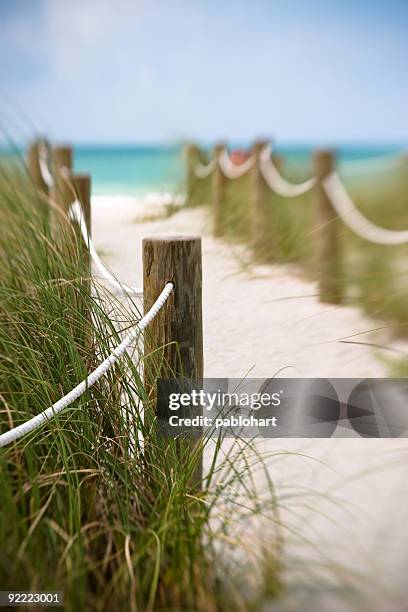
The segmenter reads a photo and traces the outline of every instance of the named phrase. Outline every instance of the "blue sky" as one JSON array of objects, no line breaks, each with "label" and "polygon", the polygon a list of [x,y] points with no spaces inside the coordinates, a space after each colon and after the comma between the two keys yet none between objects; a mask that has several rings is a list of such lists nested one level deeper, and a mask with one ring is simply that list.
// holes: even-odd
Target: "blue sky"
[{"label": "blue sky", "polygon": [[245,141],[258,136],[272,136],[284,143],[338,143],[345,142],[408,143],[408,93],[406,62],[408,55],[408,2],[398,0],[263,0],[207,0],[0,0],[0,101],[1,122],[14,139],[27,138],[32,131],[48,134],[52,139],[76,142],[170,142],[190,136],[207,142],[222,138]]}]

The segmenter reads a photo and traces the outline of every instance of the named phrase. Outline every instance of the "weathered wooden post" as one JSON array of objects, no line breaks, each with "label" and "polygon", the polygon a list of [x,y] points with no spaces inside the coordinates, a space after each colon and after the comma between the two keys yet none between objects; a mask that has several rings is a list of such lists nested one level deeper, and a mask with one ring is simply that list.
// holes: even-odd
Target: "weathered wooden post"
[{"label": "weathered wooden post", "polygon": [[[65,146],[63,147],[57,147],[53,149],[54,184],[51,190],[51,196],[53,201],[53,205],[57,207],[60,211],[66,215],[70,206],[73,201],[73,197],[74,193],[71,174],[72,168],[72,148]],[[51,222],[51,226],[53,230],[57,231],[58,227],[64,224],[63,215],[59,214],[57,210],[52,209]]]},{"label": "weathered wooden post", "polygon": [[[77,240],[77,247],[75,251],[75,255],[78,259],[82,287],[86,290],[86,295],[90,297],[91,293],[92,263],[88,246],[83,237],[79,226],[74,220],[72,226],[76,234]],[[91,179],[88,174],[72,175],[72,185],[73,191],[71,201],[75,197],[81,205],[87,229],[88,235],[91,236]],[[94,332],[92,322],[92,317],[87,298],[84,294],[81,294],[82,299],[81,304],[84,310],[83,340],[85,349],[88,350],[92,347],[94,340]]]},{"label": "weathered wooden post", "polygon": [[399,172],[398,176],[400,177],[401,187],[404,191],[405,194],[408,190],[408,153],[404,153],[401,157],[399,161],[400,161],[399,168]]},{"label": "weathered wooden post", "polygon": [[77,198],[81,205],[84,214],[87,230],[89,235],[91,236],[91,179],[90,175],[84,174],[77,174],[73,176],[72,180],[74,192]]},{"label": "weathered wooden post", "polygon": [[273,163],[275,167],[279,172],[280,173],[282,173],[284,165],[284,159],[282,155],[274,153],[272,153],[271,158]]},{"label": "weathered wooden post", "polygon": [[225,147],[224,143],[217,143],[213,150],[213,158],[215,162],[214,170],[212,176],[212,198],[213,220],[213,233],[215,237],[220,237],[223,233],[223,217],[225,213],[223,209],[225,204],[225,198],[226,178],[221,168],[219,161],[219,156]]},{"label": "weathered wooden post", "polygon": [[[175,285],[174,290],[164,306],[145,333],[144,358],[145,380],[148,392],[155,394],[157,379],[176,379],[201,383],[203,376],[202,287],[201,239],[197,237],[156,237],[143,239],[143,255],[144,311],[147,312],[159,295],[167,282],[172,281]],[[180,441],[181,447],[188,452],[194,450],[197,440]],[[195,483],[201,481],[202,464],[201,460],[192,477]]]},{"label": "weathered wooden post", "polygon": [[50,194],[50,189],[42,174],[40,163],[40,159],[41,155],[44,155],[44,150],[49,152],[49,143],[44,139],[37,139],[29,145],[27,152],[27,168],[33,184],[39,195],[38,202],[40,210],[48,217],[49,209],[46,197]]},{"label": "weathered wooden post", "polygon": [[[89,175],[83,174],[78,175],[73,175],[72,180],[73,191],[75,196],[80,204],[83,212],[87,230],[89,236],[91,236],[91,179]],[[89,279],[91,272],[91,263],[88,246],[85,243],[79,228],[78,229],[78,238],[79,244],[83,247],[81,252],[84,254],[84,264],[89,273]]]},{"label": "weathered wooden post", "polygon": [[78,258],[80,255],[78,248],[78,232],[74,227],[68,217],[69,210],[76,197],[72,172],[72,148],[64,146],[53,149],[54,184],[51,190],[50,215],[50,227],[54,238],[60,246],[67,254],[71,260],[78,262]]},{"label": "weathered wooden post", "polygon": [[199,158],[199,149],[196,145],[189,143],[185,148],[186,172],[186,201],[187,205],[191,205],[195,203],[194,200],[194,196],[196,191],[197,181],[194,170],[194,166]]},{"label": "weathered wooden post", "polygon": [[65,169],[66,172],[72,172],[72,163],[73,157],[72,148],[68,146],[60,146],[58,147],[54,147],[52,151],[53,162],[55,174]]},{"label": "weathered wooden post", "polygon": [[49,195],[49,188],[43,177],[40,166],[40,157],[43,152],[43,148],[48,149],[48,144],[46,140],[39,138],[34,141],[29,145],[27,153],[27,165],[29,173],[33,183],[38,190],[46,195]]},{"label": "weathered wooden post", "polygon": [[264,262],[272,261],[273,257],[273,240],[271,234],[271,212],[268,200],[268,188],[262,175],[260,167],[260,154],[267,143],[261,140],[254,143],[252,150],[252,154],[254,157],[254,163],[251,169],[250,196],[250,220],[251,244],[256,260]]},{"label": "weathered wooden post", "polygon": [[316,177],[315,195],[316,207],[316,263],[317,267],[320,301],[330,303],[339,303],[341,299],[342,287],[341,288],[340,265],[339,224],[337,215],[323,186],[323,181],[335,168],[335,153],[330,150],[316,150],[313,157],[314,173]]}]

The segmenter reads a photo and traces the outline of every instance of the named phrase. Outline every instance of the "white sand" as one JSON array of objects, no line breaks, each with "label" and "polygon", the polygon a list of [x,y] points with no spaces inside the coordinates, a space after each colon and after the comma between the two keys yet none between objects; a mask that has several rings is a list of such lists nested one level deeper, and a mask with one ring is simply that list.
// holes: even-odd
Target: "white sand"
[{"label": "white sand", "polygon": [[[379,326],[355,308],[324,305],[317,301],[315,285],[295,277],[290,269],[283,266],[246,267],[247,257],[244,249],[216,241],[209,235],[210,223],[203,209],[182,210],[171,218],[143,223],[134,222],[140,215],[159,211],[160,207],[150,202],[147,210],[138,202],[129,198],[93,198],[93,233],[96,246],[109,266],[123,283],[139,285],[142,279],[141,238],[150,235],[201,234],[203,238],[203,276],[205,371],[206,377],[272,377],[278,371],[280,376],[300,377],[379,377],[388,375],[386,367],[369,346],[342,343],[341,338],[376,343],[378,336],[366,332]],[[328,557],[354,572],[359,572],[369,578],[357,582],[357,587],[368,586],[369,598],[365,605],[349,602],[345,608],[303,601],[293,609],[336,610],[376,610],[389,612],[406,609],[404,597],[408,596],[405,574],[408,563],[408,440],[331,439],[295,440],[266,440],[265,450],[303,452],[312,458],[289,456],[271,462],[270,473],[283,497],[289,490],[303,493],[301,497],[282,502],[282,519],[325,551]],[[286,534],[288,555],[295,554],[306,560],[314,556],[312,548],[303,544],[299,546],[295,537]],[[339,505],[319,497],[319,493],[328,494],[345,505]],[[308,498],[301,487],[310,487],[314,495]]]}]

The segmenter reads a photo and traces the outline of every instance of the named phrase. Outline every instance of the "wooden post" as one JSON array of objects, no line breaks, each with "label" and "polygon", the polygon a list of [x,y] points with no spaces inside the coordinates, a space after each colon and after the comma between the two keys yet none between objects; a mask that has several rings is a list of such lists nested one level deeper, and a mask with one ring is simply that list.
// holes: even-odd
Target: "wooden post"
[{"label": "wooden post", "polygon": [[[74,175],[72,178],[73,189],[76,197],[81,205],[84,214],[87,230],[90,237],[91,235],[91,179],[89,175],[82,174],[80,175]],[[78,241],[82,248],[82,252],[84,256],[84,261],[87,272],[88,270],[89,282],[90,287],[91,265],[91,261],[88,247],[84,242],[82,235],[78,227]]]},{"label": "wooden post", "polygon": [[57,242],[66,250],[70,257],[77,256],[78,252],[75,236],[70,222],[67,216],[69,209],[75,198],[75,193],[71,171],[72,167],[72,148],[63,146],[52,149],[53,150],[54,184],[51,193],[50,226],[53,235]]},{"label": "wooden post", "polygon": [[[72,168],[72,149],[69,147],[63,146],[65,147],[57,147],[53,149],[54,183],[51,194],[54,204],[58,206],[63,213],[67,213],[69,207],[73,201],[73,197],[74,193],[73,189],[71,172]],[[57,224],[56,216],[54,211],[52,223],[53,227],[56,222]],[[61,217],[58,222],[61,223]]]},{"label": "wooden post", "polygon": [[[79,226],[75,223],[72,224],[77,236],[78,247],[75,251],[75,255],[78,259],[79,268],[81,275],[82,286],[86,291],[87,296],[91,296],[92,263],[88,246],[84,240]],[[73,175],[72,182],[73,194],[81,205],[84,214],[87,230],[90,237],[91,235],[91,179],[89,175],[82,174],[80,175]],[[83,295],[83,300],[81,305],[84,309],[84,316],[83,339],[84,347],[88,352],[92,348],[94,340],[94,335],[91,310],[89,306],[87,298]]]},{"label": "wooden post", "polygon": [[195,190],[196,192],[197,179],[194,172],[194,165],[199,158],[199,149],[196,145],[192,144],[188,144],[185,148],[186,170],[186,201],[187,205],[191,205],[195,203],[194,200]]},{"label": "wooden post", "polygon": [[258,141],[253,145],[252,152],[255,158],[255,162],[251,170],[250,203],[250,220],[251,244],[254,254],[256,260],[262,262],[270,262],[273,258],[273,242],[271,234],[271,212],[268,200],[267,186],[260,170],[260,154],[266,143],[265,141]]},{"label": "wooden post", "polygon": [[[164,306],[145,333],[144,364],[146,386],[149,394],[155,393],[157,379],[176,379],[201,383],[203,376],[202,288],[201,238],[195,237],[155,237],[143,239],[143,253],[144,311],[147,312],[159,295],[168,281],[172,281],[175,285],[174,290]],[[201,480],[202,465],[201,462],[193,476],[194,483]],[[187,452],[195,447],[187,439]]]},{"label": "wooden post", "polygon": [[75,194],[82,207],[86,223],[87,230],[89,235],[91,236],[91,180],[90,175],[82,174],[73,175],[72,181]]},{"label": "wooden post", "polygon": [[38,190],[46,195],[50,194],[49,193],[49,189],[42,176],[39,163],[40,152],[42,147],[48,147],[48,142],[44,139],[37,139],[29,145],[27,153],[27,165],[29,173],[33,183]]},{"label": "wooden post", "polygon": [[337,215],[323,187],[323,180],[335,169],[335,155],[333,151],[327,150],[317,150],[313,157],[315,175],[317,180],[315,188],[316,210],[316,253],[320,301],[337,304],[341,301],[341,290],[339,244],[339,225]]},{"label": "wooden post", "polygon": [[224,149],[225,145],[220,143],[213,148],[213,157],[215,161],[215,165],[212,177],[212,197],[213,219],[213,233],[215,237],[220,237],[223,233],[223,209],[225,202],[225,198],[226,178],[221,169],[218,159],[220,152]]},{"label": "wooden post", "polygon": [[72,170],[72,161],[73,157],[72,152],[72,148],[68,146],[61,146],[53,148],[52,154],[55,173],[64,168],[71,173]]},{"label": "wooden post", "polygon": [[401,185],[401,189],[403,189],[405,194],[408,190],[408,153],[404,153],[401,158],[400,160],[399,171],[398,175],[400,178],[399,180]]}]

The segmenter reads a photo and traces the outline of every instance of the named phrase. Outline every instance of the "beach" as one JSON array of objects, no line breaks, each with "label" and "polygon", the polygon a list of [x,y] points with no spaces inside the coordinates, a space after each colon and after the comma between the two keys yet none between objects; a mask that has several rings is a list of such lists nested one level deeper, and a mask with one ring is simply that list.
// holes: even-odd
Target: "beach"
[{"label": "beach", "polygon": [[404,612],[408,609],[408,267],[408,139],[406,74],[408,3],[282,2],[114,2],[89,0],[18,2],[0,1],[3,78],[0,102],[0,372],[0,605],[61,605],[70,612]]}]

